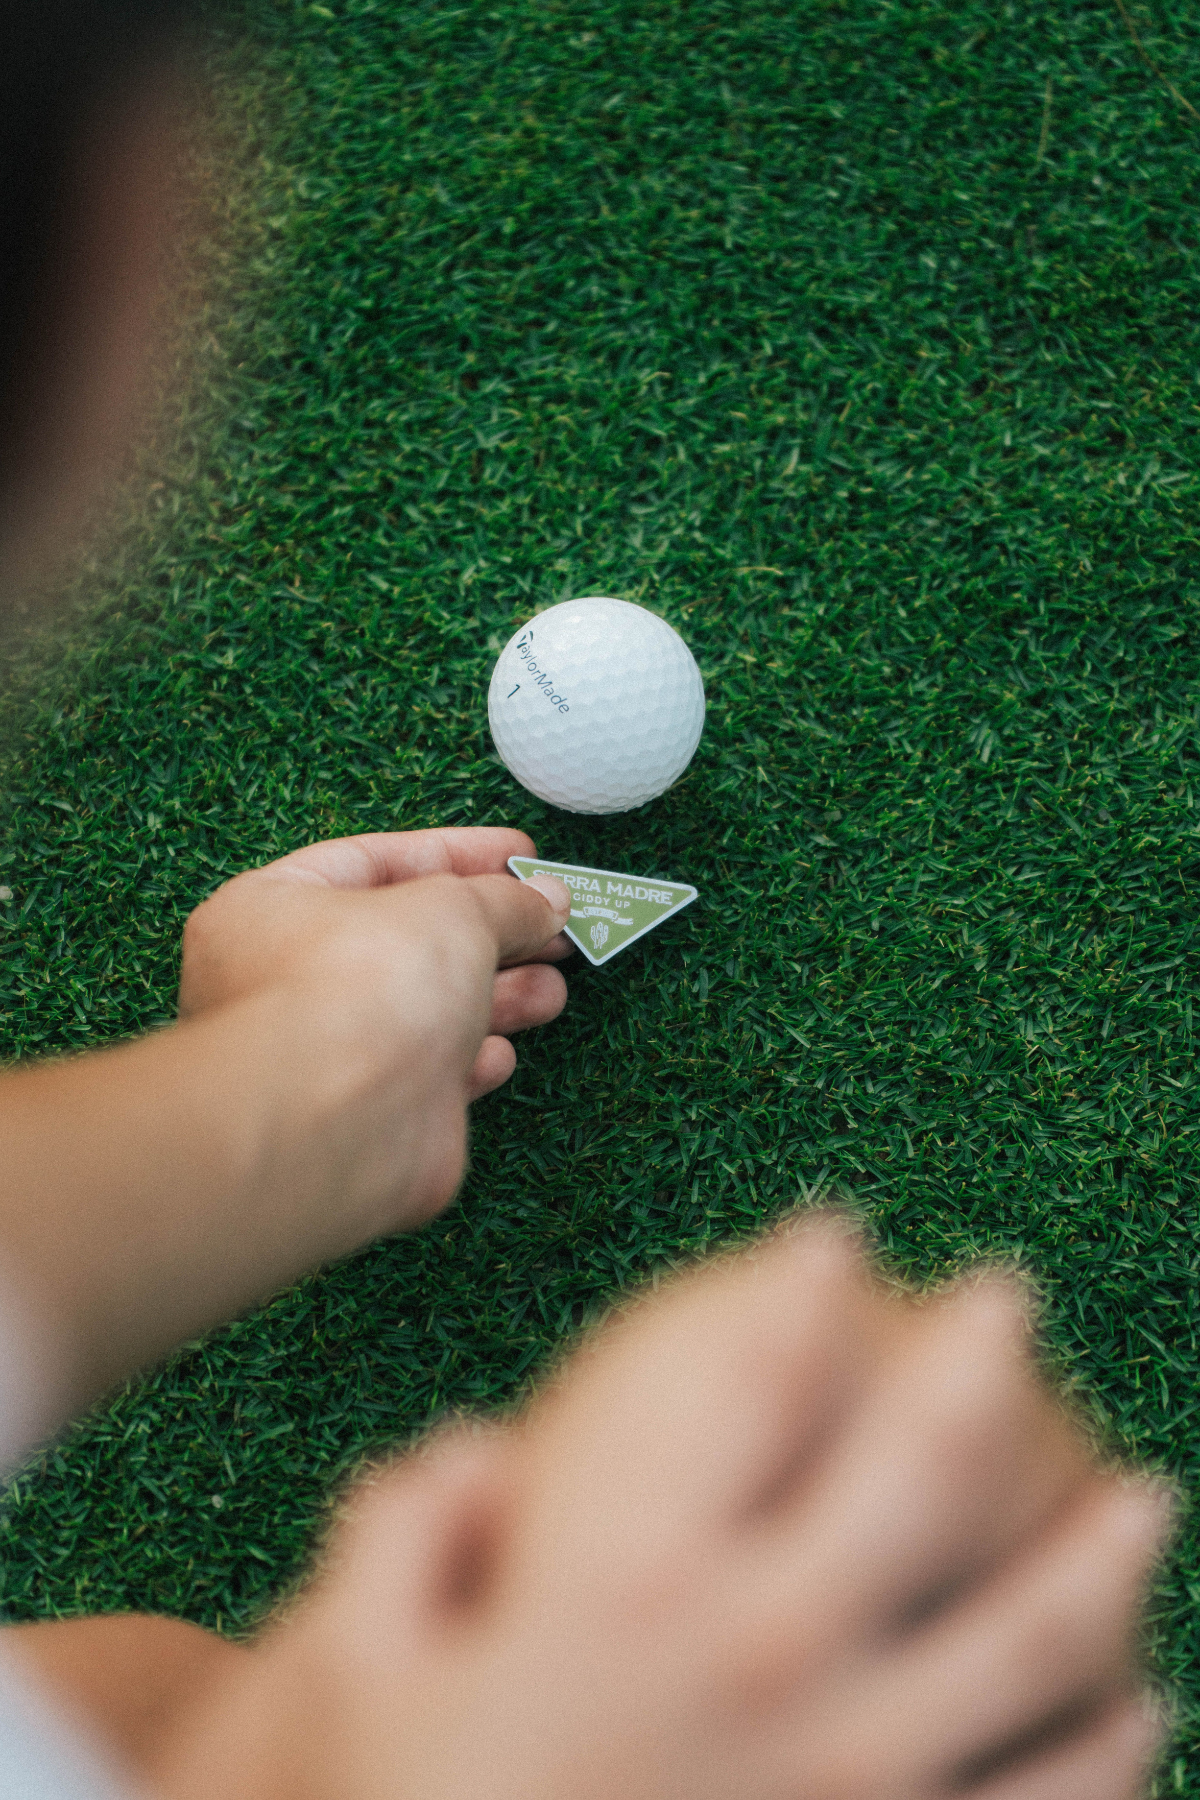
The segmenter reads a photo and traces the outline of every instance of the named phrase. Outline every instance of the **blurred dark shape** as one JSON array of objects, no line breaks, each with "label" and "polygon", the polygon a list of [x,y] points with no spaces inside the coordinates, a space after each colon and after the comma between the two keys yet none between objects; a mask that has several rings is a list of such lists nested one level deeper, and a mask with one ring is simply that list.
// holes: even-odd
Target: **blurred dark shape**
[{"label": "blurred dark shape", "polygon": [[129,386],[134,358],[109,355],[124,326],[135,331],[138,316],[127,300],[140,278],[138,237],[152,237],[143,170],[149,137],[138,135],[153,97],[182,89],[177,81],[199,9],[183,0],[0,0],[0,539],[0,559],[28,515],[49,514],[36,522],[44,535],[68,509],[57,493],[46,506],[36,496],[57,487],[71,496],[90,485],[119,436],[113,404]]}]

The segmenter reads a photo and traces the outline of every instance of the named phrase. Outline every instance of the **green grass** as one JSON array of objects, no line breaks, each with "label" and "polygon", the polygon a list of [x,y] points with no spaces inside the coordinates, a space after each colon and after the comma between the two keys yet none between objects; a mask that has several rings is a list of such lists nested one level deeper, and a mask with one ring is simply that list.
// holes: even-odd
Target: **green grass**
[{"label": "green grass", "polygon": [[[246,206],[218,238],[212,327],[183,444],[150,499],[159,520],[109,581],[110,634],[31,706],[1,783],[2,1045],[14,1056],[77,1047],[141,1029],[169,1014],[182,918],[221,876],[324,833],[441,822],[514,822],[548,854],[694,881],[701,901],[604,971],[575,970],[569,1014],[525,1043],[512,1089],[477,1109],[472,1175],[444,1221],[304,1284],[119,1397],[20,1481],[2,1522],[7,1603],[15,1618],[140,1605],[239,1629],[294,1575],[331,1487],[368,1445],[418,1429],[442,1408],[506,1400],[593,1308],[655,1264],[748,1229],[822,1183],[855,1195],[898,1267],[922,1279],[982,1252],[1018,1258],[1043,1284],[1053,1351],[1125,1447],[1194,1481],[1200,1424],[1198,1099],[1193,1053],[1198,833],[1200,126],[1165,83],[1200,105],[1200,18],[1184,0],[1135,7],[1146,63],[1113,0],[1023,4],[862,0],[499,0],[453,7],[347,0],[309,7],[259,4],[253,49],[218,59],[226,115],[253,120]],[[684,631],[706,671],[710,723],[689,777],[666,799],[630,817],[590,823],[554,813],[517,789],[490,754],[483,695],[493,651],[531,608],[589,590],[644,600]],[[1200,1675],[1194,1654],[1200,1544],[1190,1525],[1160,1591],[1153,1628],[1159,1666],[1179,1684],[1181,1737],[1160,1791],[1200,1795]]]}]

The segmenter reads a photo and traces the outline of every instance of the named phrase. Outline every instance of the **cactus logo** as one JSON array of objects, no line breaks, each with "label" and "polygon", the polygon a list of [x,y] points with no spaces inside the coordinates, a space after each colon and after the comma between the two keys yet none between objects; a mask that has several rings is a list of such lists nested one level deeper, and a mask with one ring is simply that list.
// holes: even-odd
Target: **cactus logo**
[{"label": "cactus logo", "polygon": [[591,927],[589,935],[594,949],[598,951],[602,949],[609,937],[609,928],[607,924],[601,921],[595,921]]}]

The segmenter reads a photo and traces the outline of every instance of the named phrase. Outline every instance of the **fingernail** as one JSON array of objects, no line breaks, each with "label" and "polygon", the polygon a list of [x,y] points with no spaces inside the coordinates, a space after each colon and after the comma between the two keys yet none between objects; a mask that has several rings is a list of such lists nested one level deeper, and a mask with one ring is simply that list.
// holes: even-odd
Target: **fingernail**
[{"label": "fingernail", "polygon": [[528,885],[534,887],[547,900],[560,924],[565,923],[571,911],[571,893],[564,882],[550,874],[538,873],[529,878]]}]

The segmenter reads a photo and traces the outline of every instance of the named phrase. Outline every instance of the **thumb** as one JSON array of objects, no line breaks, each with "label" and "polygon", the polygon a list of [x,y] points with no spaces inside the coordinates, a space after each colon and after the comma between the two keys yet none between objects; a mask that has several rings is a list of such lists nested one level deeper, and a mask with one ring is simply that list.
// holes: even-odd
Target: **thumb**
[{"label": "thumb", "polygon": [[541,949],[562,930],[570,914],[571,894],[565,883],[555,877],[539,873],[525,883],[509,875],[484,875],[466,878],[496,940],[498,963],[521,961]]}]

